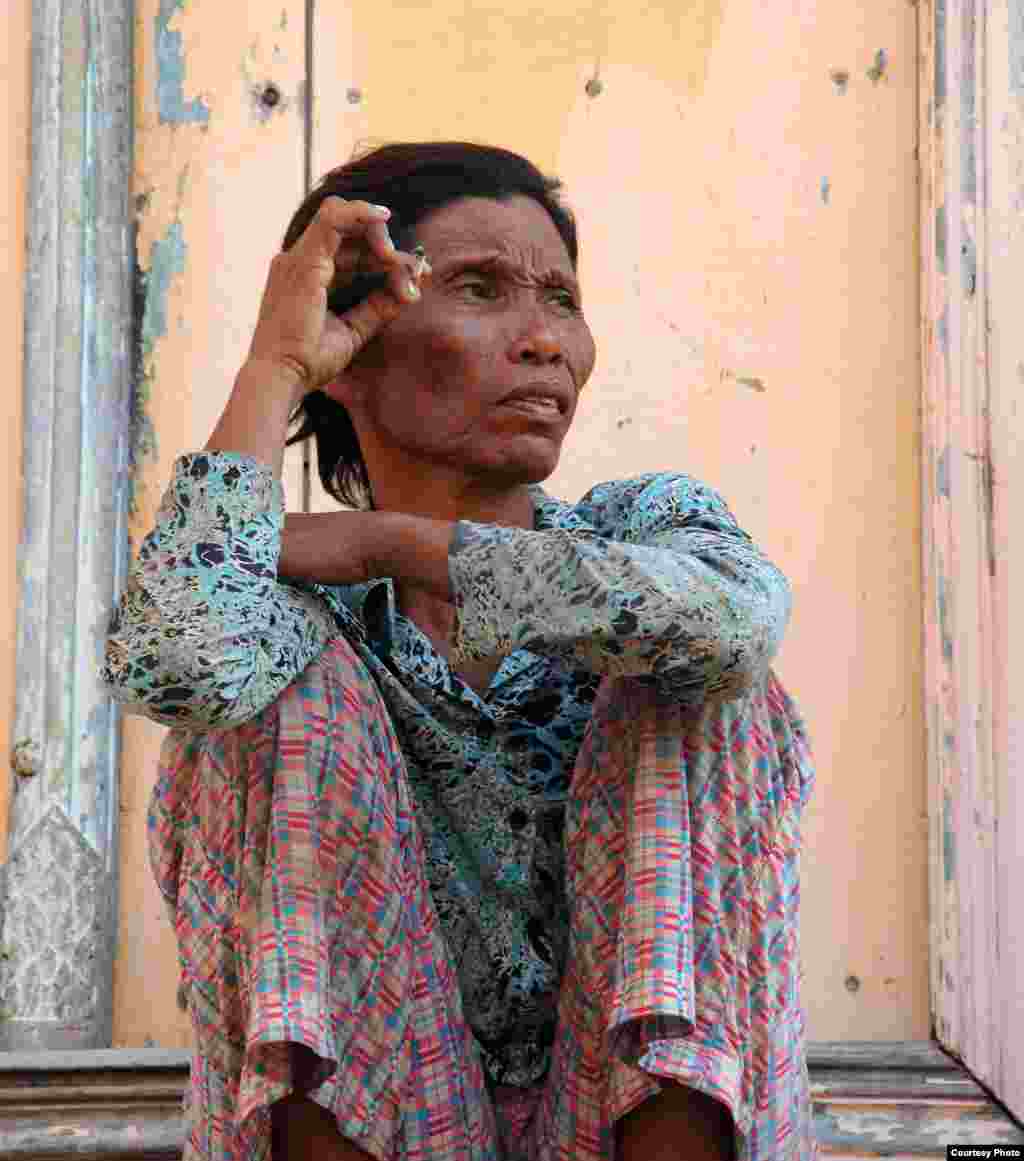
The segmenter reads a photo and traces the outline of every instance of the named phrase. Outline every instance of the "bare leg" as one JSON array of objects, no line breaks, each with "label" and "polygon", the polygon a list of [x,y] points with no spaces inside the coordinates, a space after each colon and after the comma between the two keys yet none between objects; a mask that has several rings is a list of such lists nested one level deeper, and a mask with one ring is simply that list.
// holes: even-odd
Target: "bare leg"
[{"label": "bare leg", "polygon": [[724,1105],[703,1093],[675,1083],[641,1104],[617,1124],[617,1156],[624,1161],[732,1161],[734,1154],[734,1136],[732,1118]]},{"label": "bare leg", "polygon": [[274,1161],[364,1161],[371,1156],[343,1137],[338,1130],[334,1117],[326,1110],[307,1097],[297,1094],[292,1094],[272,1106],[273,1137],[272,1156]]}]

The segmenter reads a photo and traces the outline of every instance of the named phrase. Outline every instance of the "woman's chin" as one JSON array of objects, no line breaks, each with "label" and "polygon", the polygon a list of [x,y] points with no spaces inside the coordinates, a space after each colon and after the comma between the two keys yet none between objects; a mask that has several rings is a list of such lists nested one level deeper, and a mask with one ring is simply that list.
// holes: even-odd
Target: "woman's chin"
[{"label": "woman's chin", "polygon": [[550,477],[558,466],[560,455],[560,448],[538,449],[535,454],[519,456],[514,465],[508,465],[505,469],[505,473],[514,478],[516,483],[525,484],[539,483]]}]

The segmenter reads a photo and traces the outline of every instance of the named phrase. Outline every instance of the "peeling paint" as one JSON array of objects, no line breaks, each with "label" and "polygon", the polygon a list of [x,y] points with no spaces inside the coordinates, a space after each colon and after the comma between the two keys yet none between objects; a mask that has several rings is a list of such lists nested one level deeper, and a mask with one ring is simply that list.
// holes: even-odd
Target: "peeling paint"
[{"label": "peeling paint", "polygon": [[1009,22],[1008,35],[1009,67],[1009,89],[1016,97],[1024,96],[1024,5],[1011,3],[1008,7]]},{"label": "peeling paint", "polygon": [[135,305],[137,334],[134,384],[131,419],[131,456],[132,478],[129,490],[129,509],[133,514],[137,509],[136,473],[143,459],[156,454],[157,446],[155,429],[147,410],[151,399],[153,373],[152,359],[157,341],[167,333],[167,300],[174,278],[184,272],[187,254],[181,221],[175,220],[162,237],[151,245],[147,270],[136,265]]},{"label": "peeling paint", "polygon": [[946,580],[940,562],[939,573],[937,580],[937,592],[939,615],[939,624],[942,642],[942,649],[944,658],[947,662],[952,661],[953,653],[953,643],[948,627],[948,598],[946,588]]},{"label": "peeling paint", "polygon": [[943,848],[943,869],[944,879],[947,885],[951,884],[955,878],[955,841],[952,796],[947,789],[943,794],[943,812],[942,816],[943,834],[942,842]]},{"label": "peeling paint", "polygon": [[971,297],[976,293],[977,279],[977,255],[974,241],[966,232],[966,222],[965,225],[964,241],[961,246],[961,267],[962,285],[965,296]]},{"label": "peeling paint", "polygon": [[184,95],[184,57],[181,33],[168,27],[176,12],[183,9],[184,0],[161,0],[155,24],[155,53],[157,65],[157,100],[160,123],[184,124],[188,123],[209,124],[210,110],[200,98],[195,98],[186,106]]},{"label": "peeling paint", "polygon": [[936,486],[939,495],[945,498],[949,498],[950,494],[949,459],[949,448],[947,444],[940,454],[936,466]]},{"label": "peeling paint", "polygon": [[167,333],[167,298],[174,276],[185,272],[186,250],[182,226],[180,220],[172,222],[163,237],[152,243],[146,279],[146,296],[141,335],[143,354],[147,359],[151,356],[156,340]]},{"label": "peeling paint", "polygon": [[867,71],[866,75],[876,85],[886,75],[888,67],[888,57],[885,49],[879,49],[876,54],[872,65]]},{"label": "peeling paint", "polygon": [[831,186],[829,178],[826,176],[821,177],[820,190],[820,194],[823,204],[828,205],[830,201]]},{"label": "peeling paint", "polygon": [[748,387],[758,392],[765,392],[767,388],[763,380],[756,377],[737,377],[736,381],[740,384]]},{"label": "peeling paint", "polygon": [[956,1103],[949,1107],[922,1102],[873,1101],[864,1099],[848,1104],[835,1102],[827,1106],[815,1099],[814,1106],[815,1134],[823,1155],[838,1154],[848,1157],[909,1156],[945,1157],[949,1141],[965,1144],[994,1143],[1013,1144],[1021,1139],[1020,1130],[1007,1118],[994,1118],[984,1102]]},{"label": "peeling paint", "polygon": [[961,190],[966,203],[975,205],[977,184],[976,111],[976,48],[977,28],[976,13],[973,5],[966,5],[963,14],[963,46],[959,84],[961,123],[960,141],[961,173]]},{"label": "peeling paint", "polygon": [[149,394],[149,385],[145,377],[145,362],[142,349],[142,320],[145,312],[146,294],[146,275],[138,262],[138,245],[139,225],[137,220],[134,224],[133,307],[132,392],[130,401],[127,497],[127,510],[130,516],[137,512],[138,469],[144,457],[156,451],[155,428],[146,410]]},{"label": "peeling paint", "polygon": [[946,274],[947,225],[945,206],[941,205],[936,208],[935,215],[935,252],[939,273]]},{"label": "peeling paint", "polygon": [[[730,369],[724,368],[720,374],[720,381],[724,382],[730,380],[758,392],[764,392],[768,389],[765,383],[761,378],[754,376],[740,376]],[[678,331],[678,327],[673,326],[670,322],[672,329]]]}]

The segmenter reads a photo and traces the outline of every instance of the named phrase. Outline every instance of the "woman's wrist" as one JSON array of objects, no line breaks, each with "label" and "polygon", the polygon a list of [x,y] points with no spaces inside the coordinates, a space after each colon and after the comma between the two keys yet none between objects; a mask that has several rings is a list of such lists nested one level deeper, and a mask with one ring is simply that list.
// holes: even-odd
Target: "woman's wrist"
[{"label": "woman's wrist", "polygon": [[287,400],[289,413],[299,404],[309,389],[305,379],[299,368],[284,362],[270,360],[259,357],[250,357],[243,364],[236,378],[236,387],[240,379],[246,386],[250,383],[265,392],[271,392]]},{"label": "woman's wrist", "polygon": [[206,451],[233,452],[251,456],[270,466],[279,479],[282,471],[284,451],[290,417],[305,393],[303,381],[297,370],[257,359],[247,361],[238,372],[226,406],[206,445]]}]

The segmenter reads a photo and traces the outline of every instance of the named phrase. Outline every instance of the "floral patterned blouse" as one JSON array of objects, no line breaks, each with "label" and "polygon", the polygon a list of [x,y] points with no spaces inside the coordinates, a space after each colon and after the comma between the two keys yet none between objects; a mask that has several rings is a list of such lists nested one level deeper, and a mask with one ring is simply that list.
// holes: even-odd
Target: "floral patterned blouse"
[{"label": "floral patterned blouse", "polygon": [[[258,460],[232,453],[198,453],[180,457],[153,530],[143,543],[110,627],[103,677],[112,694],[128,708],[181,731],[225,729],[251,719],[271,703],[340,632],[349,638],[375,678],[402,744],[426,849],[431,890],[459,974],[464,1006],[492,1082],[526,1086],[540,1080],[548,1068],[555,994],[565,959],[568,928],[561,839],[568,783],[600,680],[608,674],[655,681],[687,704],[736,699],[765,677],[791,613],[787,579],[756,547],[715,491],[687,475],[662,471],[597,485],[573,506],[532,485],[533,530],[458,521],[448,557],[457,618],[451,666],[414,623],[397,611],[391,579],[340,587],[282,582],[277,574],[284,515],[281,482]],[[464,661],[503,656],[489,689],[481,697],[452,671]]]}]

